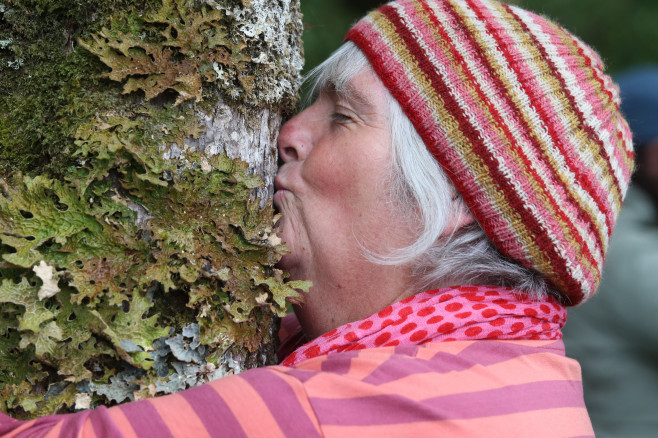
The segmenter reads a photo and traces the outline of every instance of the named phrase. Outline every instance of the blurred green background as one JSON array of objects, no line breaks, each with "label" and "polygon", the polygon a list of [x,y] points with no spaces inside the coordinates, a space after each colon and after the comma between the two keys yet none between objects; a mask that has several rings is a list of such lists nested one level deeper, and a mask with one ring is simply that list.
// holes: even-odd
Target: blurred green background
[{"label": "blurred green background", "polygon": [[[658,63],[658,0],[508,0],[507,3],[514,4],[546,16],[556,21],[596,49],[606,64],[611,74],[637,64]],[[368,11],[386,2],[379,0],[300,0],[305,23],[304,42],[306,62],[305,71],[320,63],[341,44],[344,35],[351,25]]]}]

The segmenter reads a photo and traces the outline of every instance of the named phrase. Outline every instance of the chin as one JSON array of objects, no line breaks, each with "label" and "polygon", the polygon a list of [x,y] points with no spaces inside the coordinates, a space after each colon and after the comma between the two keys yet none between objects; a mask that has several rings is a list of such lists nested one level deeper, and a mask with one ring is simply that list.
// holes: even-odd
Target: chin
[{"label": "chin", "polygon": [[311,280],[304,275],[300,271],[298,261],[293,258],[292,255],[288,254],[281,259],[276,265],[276,267],[285,271],[288,273],[288,278],[287,276],[286,281],[306,280]]},{"label": "chin", "polygon": [[274,265],[278,268],[288,270],[291,263],[290,259],[292,254],[288,253],[290,254],[286,254]]},{"label": "chin", "polygon": [[276,265],[277,268],[284,269],[289,271],[295,267],[296,263],[295,261],[296,257],[294,250],[294,246],[291,241],[291,240],[286,237],[285,232],[282,232],[282,230],[277,231],[277,235],[288,248],[288,253],[284,254]]}]

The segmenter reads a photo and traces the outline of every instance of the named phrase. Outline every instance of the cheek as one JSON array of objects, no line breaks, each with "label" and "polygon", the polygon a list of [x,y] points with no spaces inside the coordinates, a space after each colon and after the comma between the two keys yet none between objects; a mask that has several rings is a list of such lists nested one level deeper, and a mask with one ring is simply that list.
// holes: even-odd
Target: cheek
[{"label": "cheek", "polygon": [[339,199],[347,203],[367,182],[367,165],[364,158],[358,154],[345,152],[341,153],[341,148],[335,148],[331,152],[319,151],[320,153],[311,155],[307,159],[302,172],[302,178],[316,194],[320,195],[326,199]]}]

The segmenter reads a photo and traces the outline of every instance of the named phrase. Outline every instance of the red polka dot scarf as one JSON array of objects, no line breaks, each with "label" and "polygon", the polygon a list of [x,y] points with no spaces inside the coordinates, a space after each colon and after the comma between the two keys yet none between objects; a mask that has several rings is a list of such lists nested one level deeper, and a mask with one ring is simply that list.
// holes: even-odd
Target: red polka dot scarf
[{"label": "red polka dot scarf", "polygon": [[396,303],[365,319],[341,326],[299,347],[281,363],[285,366],[293,366],[304,360],[331,353],[384,346],[417,345],[429,342],[482,339],[510,339],[547,340],[562,339],[561,329],[566,321],[566,310],[553,296],[539,302],[521,298],[509,288],[485,286],[459,286],[420,293]]}]

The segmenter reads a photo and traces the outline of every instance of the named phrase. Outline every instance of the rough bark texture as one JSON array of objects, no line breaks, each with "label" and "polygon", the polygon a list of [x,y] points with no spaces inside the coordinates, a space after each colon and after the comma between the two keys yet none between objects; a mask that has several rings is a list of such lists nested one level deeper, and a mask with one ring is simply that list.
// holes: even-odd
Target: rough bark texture
[{"label": "rough bark texture", "polygon": [[241,112],[233,110],[230,106],[221,103],[209,113],[201,114],[201,122],[206,129],[194,143],[207,155],[225,154],[232,158],[237,158],[249,163],[249,169],[263,178],[264,185],[256,189],[256,196],[264,201],[271,199],[273,194],[273,182],[277,169],[277,161],[276,138],[282,122],[282,115],[280,111],[276,111],[266,108],[261,110],[256,114],[250,114],[248,118]]},{"label": "rough bark texture", "polygon": [[0,0],[0,159],[0,410],[22,418],[116,403],[178,391],[243,369],[273,363],[277,317],[285,312],[285,298],[296,295],[295,288],[308,288],[305,282],[285,282],[285,274],[273,266],[286,249],[273,232],[272,183],[276,168],[276,136],[284,115],[295,110],[301,65],[301,17],[295,0]]}]

